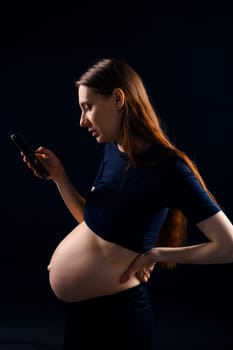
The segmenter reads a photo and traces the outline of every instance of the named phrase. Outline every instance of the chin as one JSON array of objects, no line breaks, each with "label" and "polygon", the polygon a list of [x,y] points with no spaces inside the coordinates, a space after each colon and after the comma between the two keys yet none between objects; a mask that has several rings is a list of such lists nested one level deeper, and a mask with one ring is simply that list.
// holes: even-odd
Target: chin
[{"label": "chin", "polygon": [[105,143],[110,141],[101,136],[97,136],[96,139],[97,142],[100,143]]},{"label": "chin", "polygon": [[98,143],[102,143],[103,141],[101,136],[97,136],[96,139],[96,140]]}]

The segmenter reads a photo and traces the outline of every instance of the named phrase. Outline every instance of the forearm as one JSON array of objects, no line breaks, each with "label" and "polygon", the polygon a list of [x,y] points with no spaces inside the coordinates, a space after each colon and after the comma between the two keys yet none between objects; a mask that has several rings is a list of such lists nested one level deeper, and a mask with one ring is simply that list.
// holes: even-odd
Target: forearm
[{"label": "forearm", "polygon": [[222,211],[221,211],[211,217],[197,224],[197,227],[206,235],[208,242],[202,244],[175,248],[167,247],[160,247],[152,249],[152,253],[154,259],[157,259],[157,262],[168,262],[194,264],[210,264],[233,263],[233,227],[230,221]]},{"label": "forearm", "polygon": [[145,282],[148,280],[151,270],[156,263],[166,263],[189,264],[214,264],[233,263],[233,227],[231,222],[222,211],[220,211],[211,217],[198,223],[197,226],[206,236],[208,240],[206,243],[181,247],[155,247],[139,255],[135,258],[121,277],[121,283],[125,283],[130,277],[136,274],[140,280]]},{"label": "forearm", "polygon": [[159,247],[151,249],[151,253],[155,262],[171,262],[183,264],[214,264],[229,263],[233,262],[233,254],[232,250],[226,246],[222,247],[216,242],[210,242],[201,244],[182,247],[173,248],[169,247]]},{"label": "forearm", "polygon": [[59,175],[59,179],[54,180],[54,181],[65,204],[71,213],[74,217],[79,223],[83,221],[84,213],[85,200],[78,192],[72,183],[64,170],[60,176]]}]

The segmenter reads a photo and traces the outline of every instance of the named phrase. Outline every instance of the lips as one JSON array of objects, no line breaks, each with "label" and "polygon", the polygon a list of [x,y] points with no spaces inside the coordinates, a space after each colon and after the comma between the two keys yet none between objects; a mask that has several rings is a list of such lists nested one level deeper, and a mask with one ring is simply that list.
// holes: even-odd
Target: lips
[{"label": "lips", "polygon": [[97,131],[95,129],[89,128],[88,131],[93,137],[96,137],[97,135]]}]

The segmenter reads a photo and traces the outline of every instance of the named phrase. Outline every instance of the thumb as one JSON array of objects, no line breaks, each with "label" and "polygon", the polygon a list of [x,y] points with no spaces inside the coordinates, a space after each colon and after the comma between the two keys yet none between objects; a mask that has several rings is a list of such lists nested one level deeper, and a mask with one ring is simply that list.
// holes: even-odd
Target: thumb
[{"label": "thumb", "polygon": [[136,257],[131,263],[127,269],[122,275],[120,279],[120,282],[123,283],[127,282],[130,278],[132,276],[136,273],[138,269],[137,265],[137,261],[138,257]]},{"label": "thumb", "polygon": [[122,284],[127,282],[128,281],[130,276],[129,275],[128,271],[124,272],[126,273],[123,273],[120,279],[120,281]]}]

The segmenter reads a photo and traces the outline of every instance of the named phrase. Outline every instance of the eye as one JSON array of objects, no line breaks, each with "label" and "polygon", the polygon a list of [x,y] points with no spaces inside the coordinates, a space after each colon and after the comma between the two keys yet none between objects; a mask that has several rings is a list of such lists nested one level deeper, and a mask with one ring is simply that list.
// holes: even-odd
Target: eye
[{"label": "eye", "polygon": [[89,110],[91,110],[92,106],[90,104],[86,103],[83,105],[83,108],[85,112]]}]

